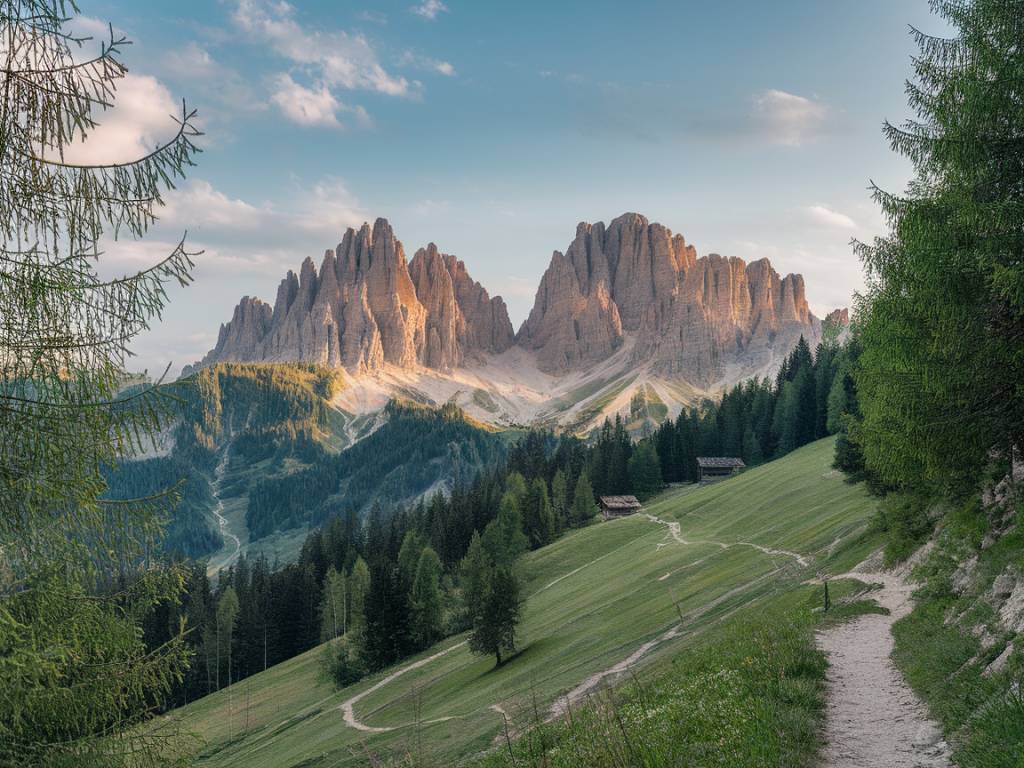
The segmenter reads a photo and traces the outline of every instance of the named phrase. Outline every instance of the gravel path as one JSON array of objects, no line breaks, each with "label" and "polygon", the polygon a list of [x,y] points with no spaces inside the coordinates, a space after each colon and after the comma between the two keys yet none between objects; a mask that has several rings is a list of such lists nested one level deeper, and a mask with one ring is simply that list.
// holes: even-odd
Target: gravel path
[{"label": "gravel path", "polygon": [[[339,707],[342,711],[344,721],[348,726],[361,731],[371,733],[381,733],[395,730],[396,727],[377,727],[366,725],[357,718],[354,711],[354,707],[360,700],[387,685],[406,673],[422,667],[443,656],[467,644],[466,641],[462,641],[421,660],[402,667],[379,681],[369,688],[343,702]],[[435,722],[441,722],[454,719],[454,715],[425,722],[424,724]]]},{"label": "gravel path", "polygon": [[728,549],[735,546],[749,547],[768,555],[784,556],[795,560],[800,566],[805,567],[809,565],[810,561],[802,555],[791,551],[771,548],[745,541],[729,542],[722,542],[711,540],[687,540],[681,534],[681,526],[679,522],[665,520],[649,513],[645,513],[646,518],[655,523],[667,526],[670,536],[678,543],[684,545],[698,545],[703,544],[717,546],[722,549]]},{"label": "gravel path", "polygon": [[843,576],[883,585],[883,589],[871,594],[891,613],[887,615],[869,614],[818,634],[818,646],[827,653],[830,665],[827,676],[828,696],[826,714],[824,766],[828,768],[950,768],[952,764],[940,730],[890,659],[894,644],[891,629],[894,622],[912,610],[912,588],[900,576],[890,573],[850,573]]}]

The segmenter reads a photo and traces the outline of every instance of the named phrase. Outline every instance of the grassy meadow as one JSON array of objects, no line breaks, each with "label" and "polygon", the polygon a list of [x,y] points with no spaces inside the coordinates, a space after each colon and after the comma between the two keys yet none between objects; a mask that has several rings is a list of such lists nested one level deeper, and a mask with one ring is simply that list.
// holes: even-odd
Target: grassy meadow
[{"label": "grassy meadow", "polygon": [[[711,487],[672,489],[648,502],[647,511],[662,522],[639,515],[578,530],[525,557],[521,565],[526,601],[517,655],[497,670],[493,659],[472,656],[462,644],[463,636],[446,639],[417,659],[431,660],[383,685],[378,683],[416,658],[339,691],[320,676],[318,648],[173,713],[183,728],[204,740],[198,765],[262,767],[364,765],[414,754],[424,766],[472,761],[501,745],[506,713],[513,731],[547,718],[568,691],[581,696],[624,676],[607,673],[629,658],[635,661],[629,672],[645,678],[669,667],[669,658],[682,664],[709,652],[721,632],[774,606],[809,608],[821,589],[800,584],[822,570],[842,572],[860,560],[876,544],[866,533],[875,507],[861,487],[847,484],[830,466],[834,441],[824,440]],[[377,731],[356,730],[344,722],[341,704],[362,693],[352,708],[359,722]],[[679,523],[675,536],[667,523]]]}]

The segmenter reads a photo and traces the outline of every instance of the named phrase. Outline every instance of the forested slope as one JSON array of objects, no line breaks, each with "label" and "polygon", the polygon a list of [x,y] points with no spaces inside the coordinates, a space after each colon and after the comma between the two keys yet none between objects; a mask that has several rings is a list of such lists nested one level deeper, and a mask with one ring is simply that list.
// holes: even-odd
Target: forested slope
[{"label": "forested slope", "polygon": [[504,456],[507,439],[469,420],[453,405],[432,409],[392,401],[374,421],[360,420],[330,403],[342,381],[335,372],[313,366],[284,364],[217,364],[167,387],[168,394],[177,400],[179,418],[154,455],[124,462],[107,473],[110,498],[148,496],[181,482],[182,499],[168,523],[164,546],[170,552],[198,559],[216,551],[224,544],[211,513],[221,506],[233,531],[247,544],[279,532],[302,531],[350,508],[361,511],[377,500],[388,505],[408,501],[431,490],[446,489],[461,481],[468,482],[483,468],[494,465]]}]

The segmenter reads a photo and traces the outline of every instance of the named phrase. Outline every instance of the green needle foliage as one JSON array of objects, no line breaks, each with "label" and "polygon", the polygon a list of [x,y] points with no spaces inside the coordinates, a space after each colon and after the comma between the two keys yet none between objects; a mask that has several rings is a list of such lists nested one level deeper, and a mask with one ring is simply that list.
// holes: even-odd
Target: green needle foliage
[{"label": "green needle foliage", "polygon": [[146,650],[140,621],[155,604],[177,598],[183,578],[149,559],[163,519],[176,500],[173,491],[135,500],[104,501],[104,470],[144,449],[154,431],[167,425],[170,402],[156,386],[123,393],[129,344],[161,312],[167,283],[187,284],[192,263],[183,241],[164,260],[137,274],[109,280],[97,272],[101,236],[143,236],[162,202],[161,194],[193,163],[198,132],[184,107],[171,140],[137,161],[99,166],[75,165],[64,158],[67,149],[93,132],[101,112],[114,104],[116,82],[127,72],[119,57],[127,41],[111,35],[94,57],[82,54],[84,40],[67,33],[68,16],[78,12],[71,0],[0,0],[0,313],[0,766],[129,766],[162,764],[167,736],[153,729],[144,732],[134,727],[157,708],[188,662],[180,632],[162,647]]},{"label": "green needle foliage", "polygon": [[472,632],[468,640],[469,649],[476,654],[495,656],[497,667],[503,664],[503,651],[507,654],[515,651],[515,639],[521,616],[523,602],[518,579],[511,567],[497,567],[490,573],[487,586],[482,600],[480,614],[475,618]]},{"label": "green needle foliage", "polygon": [[868,465],[891,484],[933,492],[971,492],[992,455],[1009,456],[1024,436],[1024,121],[1024,3],[1020,0],[932,0],[932,8],[958,31],[952,39],[938,39],[913,29],[921,54],[914,60],[915,80],[907,84],[908,100],[917,117],[900,127],[886,123],[885,132],[893,149],[913,161],[917,175],[902,198],[875,189],[875,196],[892,226],[891,236],[858,246],[869,276],[869,286],[860,308],[862,355],[855,376],[864,421],[851,429]]}]

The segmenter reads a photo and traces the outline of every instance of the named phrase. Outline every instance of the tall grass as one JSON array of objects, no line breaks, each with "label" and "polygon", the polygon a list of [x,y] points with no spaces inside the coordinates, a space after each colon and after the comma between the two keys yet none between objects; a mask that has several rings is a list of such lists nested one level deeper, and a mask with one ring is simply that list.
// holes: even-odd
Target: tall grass
[{"label": "tall grass", "polygon": [[[481,768],[643,768],[725,766],[732,768],[799,768],[816,764],[824,702],[825,658],[814,643],[814,630],[825,617],[813,609],[822,601],[820,589],[801,589],[752,619],[733,620],[661,666],[657,673],[596,694],[558,721],[546,722],[543,711],[513,717],[513,723],[528,723],[516,739],[513,732],[499,738],[499,746],[477,765]],[[871,610],[869,604],[844,602],[830,617],[843,617]],[[837,597],[844,598],[844,588],[839,587]]]}]

